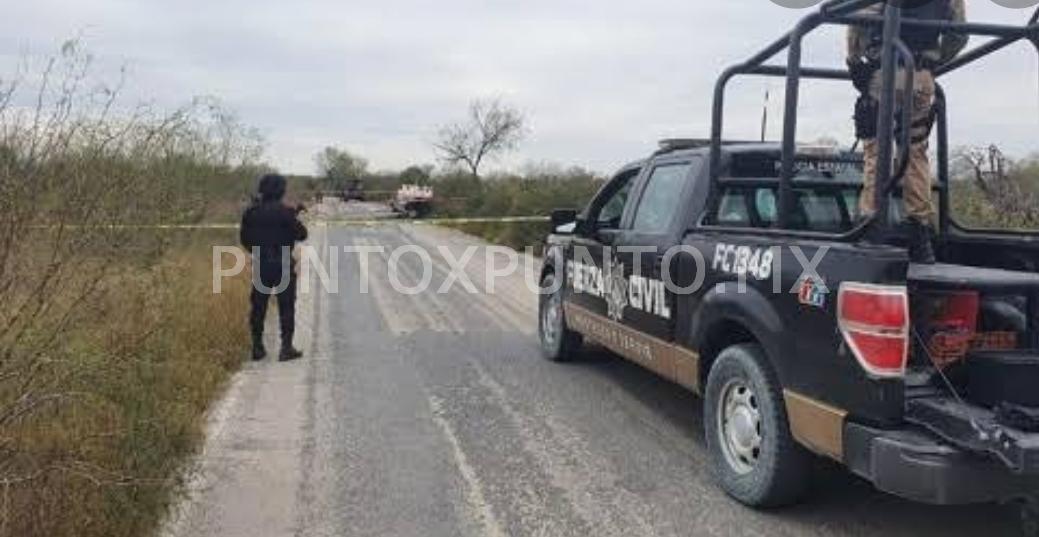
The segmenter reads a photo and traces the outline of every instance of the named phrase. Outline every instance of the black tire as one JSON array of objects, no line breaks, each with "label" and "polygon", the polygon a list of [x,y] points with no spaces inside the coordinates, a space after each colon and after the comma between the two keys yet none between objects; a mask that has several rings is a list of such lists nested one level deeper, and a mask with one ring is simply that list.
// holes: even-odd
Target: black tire
[{"label": "black tire", "polygon": [[762,508],[776,507],[795,503],[803,497],[808,488],[811,472],[811,455],[795,441],[791,434],[781,387],[761,347],[754,344],[742,344],[729,347],[720,353],[709,373],[704,404],[704,420],[707,444],[712,461],[712,468],[716,479],[727,494],[745,505]]},{"label": "black tire", "polygon": [[[582,339],[581,335],[568,329],[562,305],[563,286],[559,285],[552,293],[540,293],[539,300],[538,329],[542,352],[546,359],[557,362],[563,362],[571,360],[579,350],[582,344]],[[552,289],[556,286],[556,277],[554,273],[547,273],[541,282],[541,290]],[[550,313],[549,308],[555,308],[555,314]]]}]

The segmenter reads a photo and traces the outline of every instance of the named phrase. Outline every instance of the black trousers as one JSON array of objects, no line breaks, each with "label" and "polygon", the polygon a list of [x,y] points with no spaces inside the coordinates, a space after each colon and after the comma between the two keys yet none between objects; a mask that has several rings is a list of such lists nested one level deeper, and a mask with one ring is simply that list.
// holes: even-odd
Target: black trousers
[{"label": "black trousers", "polygon": [[282,269],[280,263],[274,266],[261,264],[259,279],[266,289],[267,293],[253,285],[250,300],[251,304],[250,325],[254,342],[261,342],[263,333],[268,304],[271,297],[269,293],[273,289],[278,305],[282,345],[283,347],[292,346],[295,324],[295,306],[297,290],[297,276],[294,272],[289,274],[287,287],[279,293],[277,288],[281,283]]}]

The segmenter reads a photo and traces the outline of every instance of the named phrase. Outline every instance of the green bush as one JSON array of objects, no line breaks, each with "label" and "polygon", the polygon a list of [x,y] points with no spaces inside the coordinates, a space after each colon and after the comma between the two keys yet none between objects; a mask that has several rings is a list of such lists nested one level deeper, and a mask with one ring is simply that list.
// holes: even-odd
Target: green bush
[{"label": "green bush", "polygon": [[604,182],[602,177],[580,168],[560,169],[542,167],[527,170],[525,174],[508,174],[491,176],[480,180],[464,172],[446,173],[434,178],[437,202],[436,215],[448,217],[547,216],[555,208],[582,208]]}]

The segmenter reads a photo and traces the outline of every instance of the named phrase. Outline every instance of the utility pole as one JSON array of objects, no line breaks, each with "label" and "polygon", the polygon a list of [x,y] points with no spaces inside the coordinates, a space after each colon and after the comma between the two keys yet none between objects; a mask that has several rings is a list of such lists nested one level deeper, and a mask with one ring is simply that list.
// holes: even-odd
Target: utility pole
[{"label": "utility pole", "polygon": [[770,96],[770,92],[768,88],[766,88],[765,92],[761,123],[761,131],[760,138],[761,142],[765,142],[766,140],[768,117],[768,108]]}]

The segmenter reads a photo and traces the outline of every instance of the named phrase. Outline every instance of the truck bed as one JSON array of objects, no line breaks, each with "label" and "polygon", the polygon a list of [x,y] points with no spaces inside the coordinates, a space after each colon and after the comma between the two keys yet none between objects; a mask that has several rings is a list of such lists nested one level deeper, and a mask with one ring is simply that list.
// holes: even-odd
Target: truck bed
[{"label": "truck bed", "polygon": [[943,289],[981,289],[991,292],[1021,293],[1031,291],[1039,291],[1039,274],[998,269],[939,263],[933,265],[911,264],[908,273],[908,281],[912,284],[923,284],[930,288]]}]

